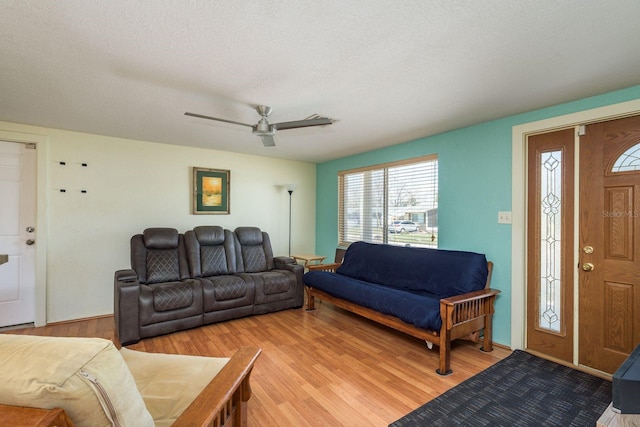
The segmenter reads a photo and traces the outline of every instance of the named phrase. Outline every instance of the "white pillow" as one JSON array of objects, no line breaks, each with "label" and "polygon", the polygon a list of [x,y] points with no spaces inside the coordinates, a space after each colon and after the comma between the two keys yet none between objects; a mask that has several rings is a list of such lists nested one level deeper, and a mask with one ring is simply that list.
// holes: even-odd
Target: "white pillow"
[{"label": "white pillow", "polygon": [[50,409],[57,407],[63,408],[76,426],[153,426],[153,421],[137,389],[134,378],[122,357],[111,341],[97,338],[66,338],[0,334],[0,404]]}]

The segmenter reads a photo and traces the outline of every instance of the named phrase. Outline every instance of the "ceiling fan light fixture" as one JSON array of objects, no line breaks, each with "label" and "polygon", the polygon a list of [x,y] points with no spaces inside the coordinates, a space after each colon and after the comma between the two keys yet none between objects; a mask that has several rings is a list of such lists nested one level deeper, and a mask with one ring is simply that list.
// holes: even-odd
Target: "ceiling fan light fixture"
[{"label": "ceiling fan light fixture", "polygon": [[263,136],[272,136],[275,134],[276,130],[275,126],[265,121],[263,124],[262,120],[257,124],[253,126],[252,127],[252,132],[254,135]]}]

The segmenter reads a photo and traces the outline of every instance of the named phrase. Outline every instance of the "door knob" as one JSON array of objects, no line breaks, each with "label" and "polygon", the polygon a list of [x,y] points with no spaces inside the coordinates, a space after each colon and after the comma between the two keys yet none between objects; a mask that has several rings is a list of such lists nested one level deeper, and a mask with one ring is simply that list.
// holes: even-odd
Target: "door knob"
[{"label": "door knob", "polygon": [[591,263],[585,263],[582,265],[582,269],[587,272],[590,271],[594,270],[594,265]]},{"label": "door knob", "polygon": [[34,244],[35,242],[36,241],[32,239],[28,239],[27,241],[26,239],[26,244],[30,246]]}]

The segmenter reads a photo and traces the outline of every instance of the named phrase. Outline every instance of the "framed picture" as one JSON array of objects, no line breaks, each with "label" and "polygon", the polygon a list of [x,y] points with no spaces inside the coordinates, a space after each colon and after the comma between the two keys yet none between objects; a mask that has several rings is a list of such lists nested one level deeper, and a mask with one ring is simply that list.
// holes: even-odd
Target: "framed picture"
[{"label": "framed picture", "polygon": [[209,169],[193,167],[193,214],[230,214],[230,208],[229,193],[230,187],[230,170]]}]

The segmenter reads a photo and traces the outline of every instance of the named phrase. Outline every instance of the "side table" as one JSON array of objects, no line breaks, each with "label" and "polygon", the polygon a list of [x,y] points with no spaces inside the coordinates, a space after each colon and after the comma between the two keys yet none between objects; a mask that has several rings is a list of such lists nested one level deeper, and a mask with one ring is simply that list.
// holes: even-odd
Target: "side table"
[{"label": "side table", "polygon": [[302,254],[304,255],[290,255],[296,262],[303,261],[304,261],[304,267],[307,268],[311,265],[320,264],[323,262],[326,257],[325,256],[315,255],[306,255]]}]

